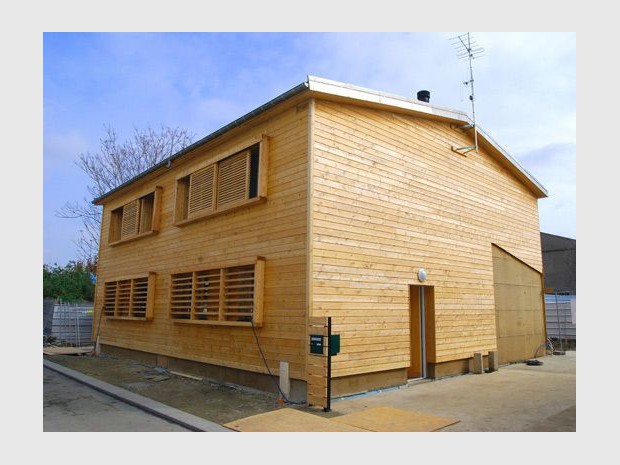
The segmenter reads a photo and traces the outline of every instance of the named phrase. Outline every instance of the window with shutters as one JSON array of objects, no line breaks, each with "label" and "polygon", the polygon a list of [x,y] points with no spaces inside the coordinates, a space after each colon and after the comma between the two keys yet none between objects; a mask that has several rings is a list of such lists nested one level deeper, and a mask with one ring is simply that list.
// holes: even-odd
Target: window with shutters
[{"label": "window with shutters", "polygon": [[262,322],[262,302],[264,271],[264,260],[260,256],[254,263],[236,266],[213,268],[189,272],[183,272],[171,275],[170,302],[170,314],[171,318],[180,322],[221,325],[251,325],[260,326]]},{"label": "window with shutters", "polygon": [[157,232],[159,224],[159,205],[161,194],[161,188],[157,187],[153,192],[132,201],[112,211],[111,214],[109,234],[109,243],[112,245],[152,234]]},{"label": "window with shutters", "polygon": [[104,292],[102,312],[108,318],[112,318],[138,320],[148,320],[152,319],[153,313],[153,300],[155,280],[155,273],[147,273],[147,274],[129,278],[120,279],[112,281],[105,281],[104,286]]},{"label": "window with shutters", "polygon": [[232,155],[228,156],[178,179],[177,184],[175,215],[175,224],[181,225],[191,221],[234,209],[264,199],[266,195],[266,138],[260,142]]}]

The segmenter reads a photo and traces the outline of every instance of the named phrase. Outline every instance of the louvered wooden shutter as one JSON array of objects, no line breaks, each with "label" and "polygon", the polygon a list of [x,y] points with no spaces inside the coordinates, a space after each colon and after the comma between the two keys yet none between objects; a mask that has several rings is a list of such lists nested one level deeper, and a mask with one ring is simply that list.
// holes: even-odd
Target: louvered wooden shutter
[{"label": "louvered wooden shutter", "polygon": [[215,172],[215,165],[211,165],[192,174],[190,177],[188,208],[189,217],[199,213],[209,212],[213,210],[213,195]]},{"label": "louvered wooden shutter", "polygon": [[139,200],[136,200],[123,206],[122,222],[121,227],[121,239],[135,234],[138,232],[139,214]]},{"label": "louvered wooden shutter", "polygon": [[217,209],[225,206],[248,199],[249,184],[250,152],[243,152],[223,160],[219,164],[218,180],[217,191]]},{"label": "louvered wooden shutter", "polygon": [[117,287],[116,316],[126,317],[130,315],[131,299],[131,290],[132,284],[131,280],[123,280],[118,282]]},{"label": "louvered wooden shutter", "polygon": [[171,280],[170,307],[170,314],[172,318],[179,319],[190,319],[190,315],[192,303],[193,284],[193,273],[172,274]]},{"label": "louvered wooden shutter", "polygon": [[253,313],[254,295],[254,265],[250,265],[228,268],[224,270],[225,279],[225,305],[224,316],[226,320],[239,321],[251,321]]},{"label": "louvered wooden shutter", "polygon": [[104,304],[103,311],[106,316],[111,317],[115,316],[116,299],[117,287],[117,282],[106,282],[104,288]]},{"label": "louvered wooden shutter", "polygon": [[201,271],[195,273],[195,284],[194,315],[196,319],[217,320],[219,316],[220,288],[220,269],[214,269],[212,270]]},{"label": "louvered wooden shutter", "polygon": [[148,277],[138,278],[133,280],[132,287],[132,297],[131,316],[145,318],[147,313],[147,303],[149,286]]}]

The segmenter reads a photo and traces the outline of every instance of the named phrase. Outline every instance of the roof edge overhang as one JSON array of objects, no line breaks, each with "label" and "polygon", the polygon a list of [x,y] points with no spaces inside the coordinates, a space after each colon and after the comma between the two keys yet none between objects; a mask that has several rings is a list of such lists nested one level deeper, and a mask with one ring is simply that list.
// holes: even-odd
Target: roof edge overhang
[{"label": "roof edge overhang", "polygon": [[[387,93],[309,75],[306,81],[296,86],[212,133],[188,146],[108,192],[94,199],[92,203],[100,206],[105,199],[123,190],[131,184],[165,167],[169,167],[172,162],[199,147],[217,138],[294,96],[306,91],[315,96],[342,99],[347,101],[360,102],[388,109],[396,109],[408,113],[412,112],[419,116],[460,124],[469,124],[473,122],[466,113]],[[522,166],[478,125],[476,125],[481,145],[489,149],[491,153],[534,193],[537,198],[544,198],[548,196],[548,191]]]}]

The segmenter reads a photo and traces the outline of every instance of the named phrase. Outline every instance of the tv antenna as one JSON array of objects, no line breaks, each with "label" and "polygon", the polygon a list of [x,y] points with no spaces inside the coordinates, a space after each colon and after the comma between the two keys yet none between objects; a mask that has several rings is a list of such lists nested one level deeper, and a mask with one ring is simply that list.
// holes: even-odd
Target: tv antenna
[{"label": "tv antenna", "polygon": [[480,47],[468,31],[467,33],[456,36],[450,39],[457,52],[457,58],[464,61],[468,61],[470,74],[470,79],[462,84],[470,87],[471,91],[469,98],[472,106],[472,123],[463,126],[459,126],[460,129],[468,129],[473,128],[474,132],[474,145],[463,147],[452,147],[452,150],[463,155],[474,150],[478,153],[478,141],[476,125],[474,84],[473,69],[472,63],[474,59],[484,56],[484,48]]}]

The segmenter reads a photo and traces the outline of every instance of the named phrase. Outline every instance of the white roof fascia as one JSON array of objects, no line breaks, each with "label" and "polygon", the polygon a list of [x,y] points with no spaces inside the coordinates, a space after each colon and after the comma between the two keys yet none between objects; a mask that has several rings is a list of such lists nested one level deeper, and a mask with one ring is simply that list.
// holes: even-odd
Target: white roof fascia
[{"label": "white roof fascia", "polygon": [[[464,112],[437,106],[403,97],[353,85],[308,75],[307,85],[310,91],[359,100],[398,108],[457,121],[467,124],[473,123],[472,119]],[[476,129],[481,137],[490,144],[511,164],[547,197],[549,192],[518,162],[477,124]]]},{"label": "white roof fascia", "polygon": [[430,115],[433,115],[469,123],[470,119],[466,113],[446,108],[439,107],[415,100],[408,99],[404,97],[381,92],[374,90],[313,76],[308,76],[308,86],[311,91],[318,92],[350,98],[396,107]]}]

